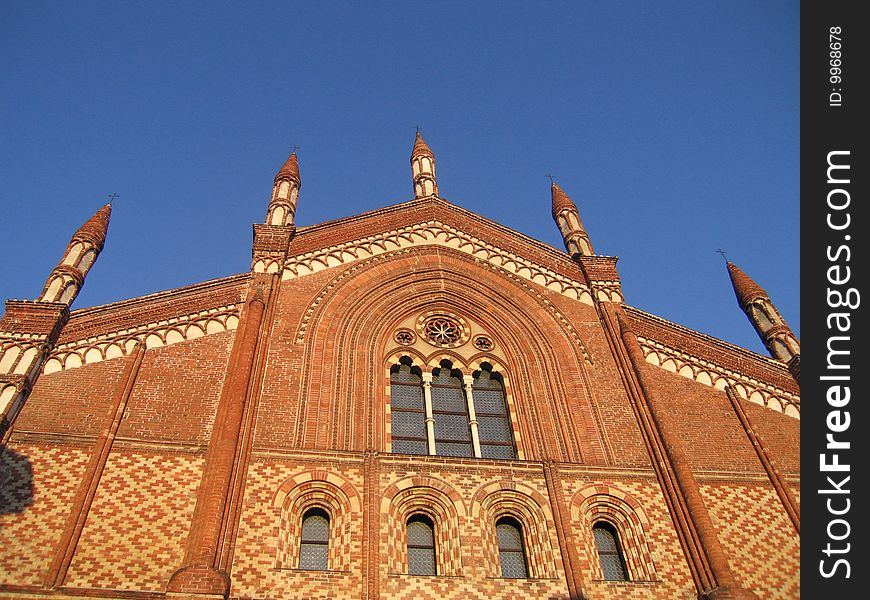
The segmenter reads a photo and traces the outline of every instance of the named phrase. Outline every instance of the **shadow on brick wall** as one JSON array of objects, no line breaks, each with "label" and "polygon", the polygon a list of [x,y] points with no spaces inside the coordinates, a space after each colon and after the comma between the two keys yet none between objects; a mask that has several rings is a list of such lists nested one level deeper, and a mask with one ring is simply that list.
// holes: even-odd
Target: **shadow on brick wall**
[{"label": "shadow on brick wall", "polygon": [[27,457],[8,448],[0,447],[0,515],[23,512],[33,502],[33,472],[31,462]]}]

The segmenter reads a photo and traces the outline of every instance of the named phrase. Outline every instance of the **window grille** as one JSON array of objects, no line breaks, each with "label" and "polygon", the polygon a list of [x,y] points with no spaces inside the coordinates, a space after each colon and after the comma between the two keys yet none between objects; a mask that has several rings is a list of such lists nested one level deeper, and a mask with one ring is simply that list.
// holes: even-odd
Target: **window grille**
[{"label": "window grille", "polygon": [[486,370],[481,370],[478,376],[474,380],[472,390],[475,411],[478,424],[478,432],[482,457],[498,459],[516,459],[516,453],[503,385]]},{"label": "window grille", "polygon": [[299,569],[324,571],[328,569],[329,516],[324,510],[317,508],[312,508],[304,514],[302,525],[300,548]]},{"label": "window grille", "polygon": [[627,572],[616,529],[608,523],[604,522],[598,522],[593,527],[593,533],[600,562],[605,580],[612,581],[623,581],[628,580]]},{"label": "window grille", "polygon": [[392,451],[396,453],[428,455],[424,405],[423,403],[422,378],[417,374],[413,373],[408,365],[403,364],[392,367],[390,380],[391,402],[391,413]]},{"label": "window grille", "polygon": [[474,455],[472,446],[467,405],[461,379],[453,374],[448,367],[443,367],[434,371],[431,387],[432,409],[435,422],[435,440],[436,454],[442,455],[470,457]]},{"label": "window grille", "polygon": [[434,527],[430,519],[422,515],[414,515],[408,520],[406,528],[408,559],[408,575],[437,575],[437,569],[435,552]]},{"label": "window grille", "polygon": [[501,577],[506,578],[528,578],[528,572],[521,524],[513,518],[503,517],[497,522],[496,527],[501,568]]}]

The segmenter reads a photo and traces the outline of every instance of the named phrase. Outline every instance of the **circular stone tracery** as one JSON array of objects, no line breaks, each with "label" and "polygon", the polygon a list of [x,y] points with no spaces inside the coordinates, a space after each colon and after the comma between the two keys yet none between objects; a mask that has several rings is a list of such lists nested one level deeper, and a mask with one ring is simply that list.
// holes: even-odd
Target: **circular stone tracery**
[{"label": "circular stone tracery", "polygon": [[465,320],[458,316],[437,312],[431,312],[420,316],[417,321],[417,330],[422,339],[435,346],[446,348],[453,348],[466,343],[469,337],[469,328]]},{"label": "circular stone tracery", "polygon": [[459,324],[447,318],[437,317],[429,320],[425,323],[424,330],[427,339],[439,345],[447,345],[456,343],[461,338],[461,328]]}]

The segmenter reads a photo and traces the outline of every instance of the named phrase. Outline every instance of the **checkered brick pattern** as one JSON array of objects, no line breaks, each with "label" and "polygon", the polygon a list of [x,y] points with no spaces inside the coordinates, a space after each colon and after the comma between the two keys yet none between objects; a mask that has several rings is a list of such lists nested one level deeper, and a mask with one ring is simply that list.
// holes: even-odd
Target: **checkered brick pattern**
[{"label": "checkered brick pattern", "polygon": [[111,453],[64,585],[76,587],[125,589],[145,591],[163,591],[171,574],[181,564],[203,466],[203,458],[176,454],[148,454],[120,449]]},{"label": "checkered brick pattern", "polygon": [[[563,467],[560,471],[566,496],[570,497],[570,512],[573,533],[577,541],[582,571],[590,597],[641,599],[696,599],[697,593],[659,484],[654,478],[596,476],[583,473],[578,469]],[[605,582],[591,529],[596,517],[608,519],[617,528],[632,582]]]},{"label": "checkered brick pattern", "polygon": [[[242,512],[231,570],[232,578],[231,597],[275,598],[299,598],[301,593],[306,598],[358,598],[362,597],[363,525],[362,503],[360,493],[363,489],[362,458],[356,461],[324,453],[305,460],[255,457],[249,467]],[[298,571],[298,539],[301,514],[309,507],[318,503],[335,517],[330,529],[329,572]]]},{"label": "checkered brick pattern", "polygon": [[85,449],[60,446],[42,446],[11,443],[6,450],[0,450],[0,583],[26,584],[37,585],[41,583],[52,560],[70,510],[71,504],[89,459],[89,452]]},{"label": "checkered brick pattern", "polygon": [[446,576],[461,576],[462,572],[459,515],[465,513],[461,498],[455,490],[443,482],[433,478],[421,477],[413,477],[400,480],[387,487],[381,503],[381,513],[386,516],[382,527],[386,528],[388,543],[386,549],[389,573],[408,573],[406,525],[409,518],[417,513],[430,517],[435,528],[435,538],[437,573]]},{"label": "checkered brick pattern", "polygon": [[754,591],[762,598],[774,600],[791,600],[800,596],[799,563],[799,553],[800,539],[791,524],[773,488],[768,485],[755,485],[730,482],[726,484],[706,484],[701,486],[701,491],[715,525],[720,533],[720,538],[735,576],[746,586]]},{"label": "checkered brick pattern", "polygon": [[488,484],[479,489],[471,501],[472,524],[480,528],[483,545],[483,555],[486,561],[485,570],[490,577],[500,577],[501,573],[497,538],[495,530],[496,521],[505,516],[514,517],[522,526],[526,555],[530,578],[554,578],[558,576],[552,542],[552,537],[555,533],[555,526],[548,502],[538,491],[524,484],[511,481],[501,481]]},{"label": "checkered brick pattern", "polygon": [[276,496],[275,506],[281,508],[281,515],[276,562],[276,568],[297,568],[299,564],[302,522],[306,512],[312,508],[322,508],[329,516],[329,532],[328,569],[335,571],[349,571],[352,546],[351,516],[361,510],[361,500],[354,486],[336,475],[319,470],[313,470],[299,474],[283,483]]},{"label": "checkered brick pattern", "polygon": [[[644,531],[649,525],[641,504],[637,499],[614,486],[600,484],[583,488],[574,495],[572,507],[572,517],[574,521],[585,523],[585,529],[591,533],[592,528],[598,521],[604,521],[614,526],[618,534],[619,542],[628,571],[628,579],[649,581],[658,579]],[[590,535],[585,535],[583,540],[586,553],[593,554],[597,552],[594,541]],[[595,579],[605,579],[599,563]]]}]

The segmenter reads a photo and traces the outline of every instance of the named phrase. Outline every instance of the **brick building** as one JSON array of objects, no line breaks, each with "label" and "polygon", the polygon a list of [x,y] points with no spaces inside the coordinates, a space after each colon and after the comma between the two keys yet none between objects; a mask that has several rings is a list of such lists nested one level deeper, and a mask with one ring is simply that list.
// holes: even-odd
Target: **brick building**
[{"label": "brick building", "polygon": [[4,598],[590,598],[795,598],[799,596],[799,344],[766,293],[733,264],[726,264],[739,302],[771,352],[771,359],[649,314],[625,304],[614,257],[597,255],[572,200],[554,183],[551,188],[553,215],[568,252],[562,252],[439,198],[433,154],[418,133],[411,159],[415,199],[360,215],[296,229],[293,222],[301,181],[295,152],[277,173],[264,224],[254,225],[251,272],[101,306],[68,310],[105,241],[111,207],[103,207],[77,231],[37,301],[8,301],[0,326],[0,409],[3,449],[0,476],[0,595]]}]

